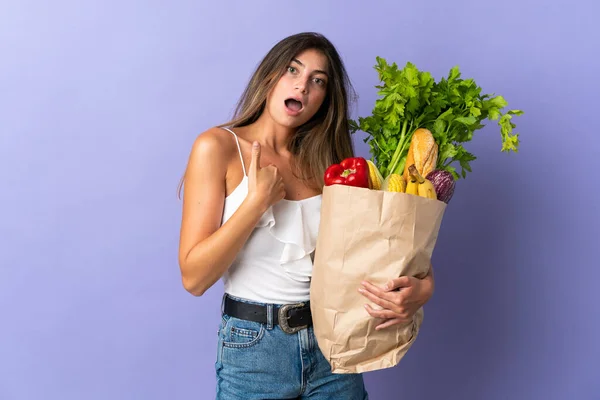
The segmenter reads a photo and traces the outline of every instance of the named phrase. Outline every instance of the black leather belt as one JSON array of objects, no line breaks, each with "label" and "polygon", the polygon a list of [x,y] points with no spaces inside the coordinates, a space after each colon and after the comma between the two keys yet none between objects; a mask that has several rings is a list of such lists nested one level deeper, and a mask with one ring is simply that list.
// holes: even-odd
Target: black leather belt
[{"label": "black leather belt", "polygon": [[[284,332],[291,334],[308,327],[312,325],[312,320],[309,301],[304,303],[286,304],[281,306],[277,305],[273,305],[272,320],[273,325],[279,325]],[[224,301],[223,312],[228,315],[237,318],[260,323],[268,324],[268,309],[266,305],[252,304],[235,300],[226,295]]]}]

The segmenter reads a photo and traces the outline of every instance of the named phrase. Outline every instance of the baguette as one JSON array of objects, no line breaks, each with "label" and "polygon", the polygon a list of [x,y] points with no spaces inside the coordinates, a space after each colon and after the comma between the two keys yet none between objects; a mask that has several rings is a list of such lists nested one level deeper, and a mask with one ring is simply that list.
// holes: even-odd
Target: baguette
[{"label": "baguette", "polygon": [[418,128],[413,134],[407,156],[403,177],[408,183],[409,175],[409,167],[414,164],[417,170],[422,176],[426,176],[436,168],[438,153],[438,146],[429,130],[422,128]]}]

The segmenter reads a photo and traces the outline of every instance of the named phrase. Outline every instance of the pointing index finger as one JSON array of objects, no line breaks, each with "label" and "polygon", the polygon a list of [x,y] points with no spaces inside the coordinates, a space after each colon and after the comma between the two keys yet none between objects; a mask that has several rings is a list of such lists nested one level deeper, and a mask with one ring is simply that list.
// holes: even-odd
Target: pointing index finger
[{"label": "pointing index finger", "polygon": [[254,141],[252,145],[252,157],[250,166],[250,170],[251,172],[256,170],[259,169],[260,165],[261,148],[259,142],[255,141]]}]

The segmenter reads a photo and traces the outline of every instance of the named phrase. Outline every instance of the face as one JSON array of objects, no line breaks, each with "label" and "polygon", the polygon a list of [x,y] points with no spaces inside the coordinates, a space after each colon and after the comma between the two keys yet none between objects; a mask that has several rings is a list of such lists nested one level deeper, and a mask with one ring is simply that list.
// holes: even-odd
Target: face
[{"label": "face", "polygon": [[280,124],[293,128],[300,126],[310,120],[320,108],[325,98],[328,78],[328,64],[326,56],[319,51],[310,49],[298,54],[290,63],[282,76],[268,97],[266,108],[273,119]]}]

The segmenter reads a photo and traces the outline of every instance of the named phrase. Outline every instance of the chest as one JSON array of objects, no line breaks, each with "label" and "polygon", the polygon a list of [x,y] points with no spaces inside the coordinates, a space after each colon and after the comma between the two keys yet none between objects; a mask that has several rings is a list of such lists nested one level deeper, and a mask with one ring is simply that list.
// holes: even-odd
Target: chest
[{"label": "chest", "polygon": [[308,183],[296,176],[292,170],[288,160],[273,158],[275,157],[265,157],[260,161],[264,166],[271,164],[276,166],[284,182],[286,194],[286,198],[290,200],[300,200],[318,195],[320,192],[309,186]]}]

